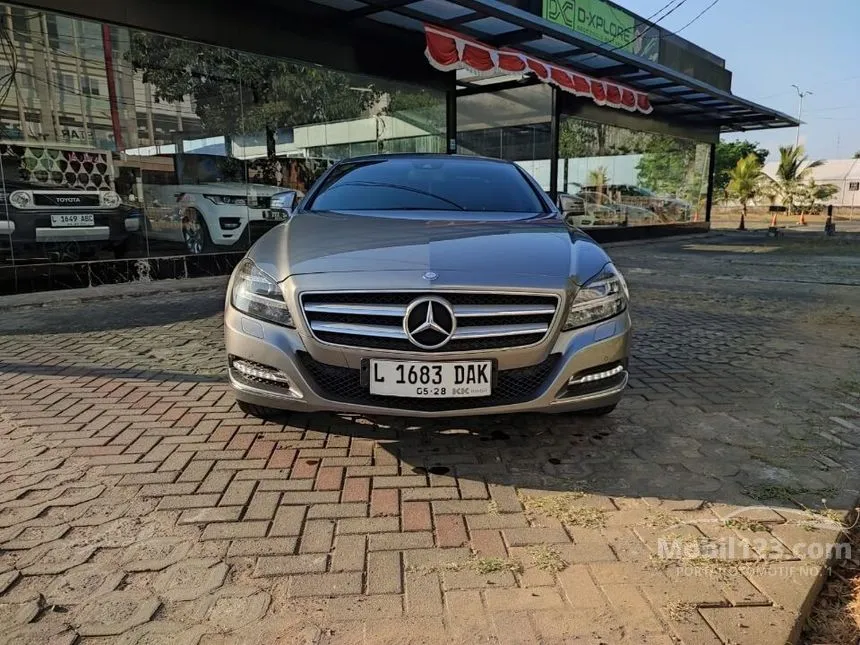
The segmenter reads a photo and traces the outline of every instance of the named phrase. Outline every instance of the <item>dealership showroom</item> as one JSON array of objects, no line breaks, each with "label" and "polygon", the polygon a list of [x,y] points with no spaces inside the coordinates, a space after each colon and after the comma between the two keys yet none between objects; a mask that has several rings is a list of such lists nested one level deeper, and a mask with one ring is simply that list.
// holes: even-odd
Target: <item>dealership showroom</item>
[{"label": "dealership showroom", "polygon": [[3,71],[0,92],[0,149],[5,212],[0,213],[0,290],[16,293],[118,282],[227,273],[260,235],[289,216],[274,195],[302,195],[331,164],[344,158],[378,153],[423,152],[480,155],[516,161],[552,196],[569,221],[603,240],[708,230],[714,145],[721,132],[791,126],[792,118],[733,95],[723,59],[610,3],[592,1],[589,21],[564,0],[489,2],[469,0],[251,2],[207,4],[204,12],[195,1],[114,3],[50,0],[1,5]]}]

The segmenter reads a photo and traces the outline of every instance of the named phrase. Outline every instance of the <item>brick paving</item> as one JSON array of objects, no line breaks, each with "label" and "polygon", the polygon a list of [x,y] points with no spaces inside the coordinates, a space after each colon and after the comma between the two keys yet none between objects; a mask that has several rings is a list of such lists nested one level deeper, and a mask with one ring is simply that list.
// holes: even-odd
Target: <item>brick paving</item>
[{"label": "brick paving", "polygon": [[[795,281],[796,271],[745,255],[741,269],[730,251],[693,252],[682,241],[614,250],[633,290],[635,332],[630,393],[615,413],[605,419],[531,415],[443,421],[296,414],[275,424],[243,416],[224,384],[219,292],[213,291],[6,311],[0,329],[0,643],[152,644],[321,643],[783,643],[796,636],[797,620],[821,578],[827,553],[815,545],[839,542],[833,512],[854,506],[860,462],[857,288]],[[820,268],[828,257],[799,258]],[[681,548],[667,559],[665,544]]]}]

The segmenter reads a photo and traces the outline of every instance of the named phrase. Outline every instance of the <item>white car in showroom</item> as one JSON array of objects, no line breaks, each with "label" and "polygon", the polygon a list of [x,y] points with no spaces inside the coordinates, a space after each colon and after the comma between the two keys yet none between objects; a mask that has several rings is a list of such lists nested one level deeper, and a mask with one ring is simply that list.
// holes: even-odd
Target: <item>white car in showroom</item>
[{"label": "white car in showroom", "polygon": [[[182,243],[189,254],[200,254],[237,247],[245,247],[288,216],[289,208],[295,198],[295,191],[286,191],[282,187],[236,182],[216,182],[212,183],[145,186],[146,233],[151,239]],[[277,195],[282,197],[275,200],[275,208],[272,207],[272,198]],[[287,196],[286,204],[282,196]]]}]

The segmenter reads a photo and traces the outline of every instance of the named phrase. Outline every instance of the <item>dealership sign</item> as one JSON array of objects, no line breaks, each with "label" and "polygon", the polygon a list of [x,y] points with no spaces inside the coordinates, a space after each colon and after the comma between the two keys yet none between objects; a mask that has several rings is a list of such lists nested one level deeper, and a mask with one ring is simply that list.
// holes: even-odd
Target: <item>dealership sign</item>
[{"label": "dealership sign", "polygon": [[452,31],[425,24],[426,46],[425,55],[432,66],[441,71],[468,70],[476,74],[492,75],[526,73],[534,74],[538,79],[573,95],[590,98],[598,105],[647,114],[653,110],[648,94],[604,79],[597,79],[507,48],[495,48]]},{"label": "dealership sign", "polygon": [[543,0],[543,17],[568,29],[579,32],[619,49],[633,52],[635,21],[632,15],[601,0]]}]

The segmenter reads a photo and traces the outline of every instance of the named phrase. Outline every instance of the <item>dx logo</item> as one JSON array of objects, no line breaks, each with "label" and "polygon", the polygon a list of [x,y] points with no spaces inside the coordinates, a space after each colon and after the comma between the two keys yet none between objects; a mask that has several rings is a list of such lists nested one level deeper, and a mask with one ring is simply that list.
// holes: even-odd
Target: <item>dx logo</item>
[{"label": "dx logo", "polygon": [[571,29],[575,29],[576,17],[576,9],[574,0],[545,0],[546,12],[546,18],[556,23],[561,24]]}]

